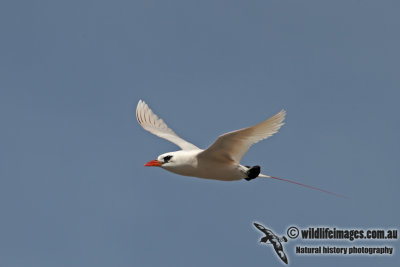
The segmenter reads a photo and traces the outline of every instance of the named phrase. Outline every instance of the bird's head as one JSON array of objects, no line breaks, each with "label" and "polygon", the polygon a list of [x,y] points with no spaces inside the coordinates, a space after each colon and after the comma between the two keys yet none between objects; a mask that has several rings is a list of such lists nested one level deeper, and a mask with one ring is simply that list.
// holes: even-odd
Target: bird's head
[{"label": "bird's head", "polygon": [[177,162],[175,162],[176,157],[175,152],[167,152],[169,153],[165,153],[157,157],[157,159],[155,159],[144,164],[144,166],[151,167],[164,167],[168,166],[173,165]]}]

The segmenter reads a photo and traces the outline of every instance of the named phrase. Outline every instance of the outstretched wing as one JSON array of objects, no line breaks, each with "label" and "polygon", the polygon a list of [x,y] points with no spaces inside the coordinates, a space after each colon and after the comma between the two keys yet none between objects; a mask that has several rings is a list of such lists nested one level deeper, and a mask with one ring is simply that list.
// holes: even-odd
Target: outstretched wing
[{"label": "outstretched wing", "polygon": [[216,160],[225,161],[229,161],[239,163],[244,154],[245,154],[252,144],[256,143],[271,136],[279,130],[282,125],[286,114],[285,110],[282,110],[270,118],[253,126],[246,128],[226,133],[218,137],[218,139],[209,147],[198,155]]},{"label": "outstretched wing", "polygon": [[282,245],[280,243],[280,247],[278,247],[275,245],[274,244],[274,249],[279,257],[284,263],[288,264],[288,260],[286,254],[284,253]]},{"label": "outstretched wing", "polygon": [[138,122],[144,129],[157,136],[165,139],[175,144],[184,150],[190,150],[199,149],[198,147],[186,141],[177,135],[174,131],[170,129],[164,121],[155,114],[152,111],[144,101],[139,100],[136,111],[136,117]]},{"label": "outstretched wing", "polygon": [[265,228],[265,227],[260,224],[254,222],[253,224],[256,228],[262,232],[267,235],[271,234],[267,232],[269,231],[269,230]]}]

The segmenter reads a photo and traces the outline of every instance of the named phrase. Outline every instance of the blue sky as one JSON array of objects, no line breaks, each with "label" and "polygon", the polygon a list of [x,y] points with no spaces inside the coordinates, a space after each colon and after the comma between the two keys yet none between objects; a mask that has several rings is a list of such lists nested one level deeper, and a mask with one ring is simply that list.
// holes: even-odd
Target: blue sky
[{"label": "blue sky", "polygon": [[[0,3],[0,141],[0,238],[0,266],[252,266],[281,265],[271,248],[258,245],[260,234],[251,224],[257,220],[282,236],[290,225],[304,227],[321,225],[345,228],[399,228],[400,217],[395,203],[399,203],[399,104],[400,68],[399,3],[395,1],[48,1],[6,1]],[[175,146],[144,131],[136,122],[134,113],[138,99],[142,99],[181,136],[204,149],[220,134],[251,125],[267,118],[283,108],[287,110],[286,123],[276,135],[252,147],[243,159],[242,164],[261,165],[263,173],[298,181],[349,196],[346,200],[275,180],[224,182],[177,176],[160,169],[143,167],[144,163],[165,152],[177,150]],[[399,260],[398,252],[393,257],[342,256],[299,256],[294,253],[294,246],[308,244],[297,240],[290,240],[285,246],[291,266],[323,265],[328,266],[394,266]],[[356,245],[389,245],[399,249],[398,242],[360,242]],[[353,245],[327,241],[328,245]]]}]

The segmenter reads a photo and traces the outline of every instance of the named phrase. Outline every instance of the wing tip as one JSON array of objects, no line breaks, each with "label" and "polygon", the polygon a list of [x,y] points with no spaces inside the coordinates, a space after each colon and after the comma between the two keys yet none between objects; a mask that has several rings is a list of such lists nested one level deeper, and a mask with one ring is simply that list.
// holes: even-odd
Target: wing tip
[{"label": "wing tip", "polygon": [[136,109],[136,118],[140,125],[141,123],[142,125],[141,112],[141,111],[143,108],[144,101],[140,99],[138,102]]},{"label": "wing tip", "polygon": [[282,117],[284,119],[287,114],[286,110],[285,109],[281,109],[277,114],[279,114],[279,117]]},{"label": "wing tip", "polygon": [[143,105],[145,102],[141,99],[139,99],[137,106],[137,110],[139,107],[139,106]]},{"label": "wing tip", "polygon": [[271,118],[274,118],[278,121],[274,122],[280,126],[278,127],[280,127],[285,124],[284,120],[285,120],[287,113],[285,109],[283,109],[281,110]]}]

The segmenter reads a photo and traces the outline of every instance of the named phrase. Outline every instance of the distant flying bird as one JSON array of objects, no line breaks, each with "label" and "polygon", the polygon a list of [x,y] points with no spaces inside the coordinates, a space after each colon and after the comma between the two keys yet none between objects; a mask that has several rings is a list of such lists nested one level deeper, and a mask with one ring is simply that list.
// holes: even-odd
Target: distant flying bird
[{"label": "distant flying bird", "polygon": [[279,257],[284,263],[288,264],[288,260],[286,255],[283,250],[283,246],[282,246],[281,242],[287,242],[287,239],[284,235],[281,239],[271,231],[260,224],[254,222],[254,226],[258,229],[265,234],[265,236],[261,238],[260,242],[266,243],[268,242],[273,245],[274,249]]},{"label": "distant flying bird", "polygon": [[283,123],[286,114],[285,110],[282,110],[270,118],[250,127],[226,133],[218,137],[216,141],[205,150],[201,149],[178,136],[175,132],[168,127],[165,122],[154,113],[144,101],[139,100],[136,111],[137,120],[144,129],[157,136],[165,139],[179,146],[182,150],[162,154],[156,159],[148,162],[143,166],[155,166],[180,175],[197,177],[201,178],[228,181],[244,179],[248,181],[260,177],[276,179],[292,183],[338,196],[342,196],[319,188],[284,179],[263,174],[260,174],[260,166],[245,166],[240,164],[241,159],[250,147],[252,145],[271,136],[279,130]]}]

